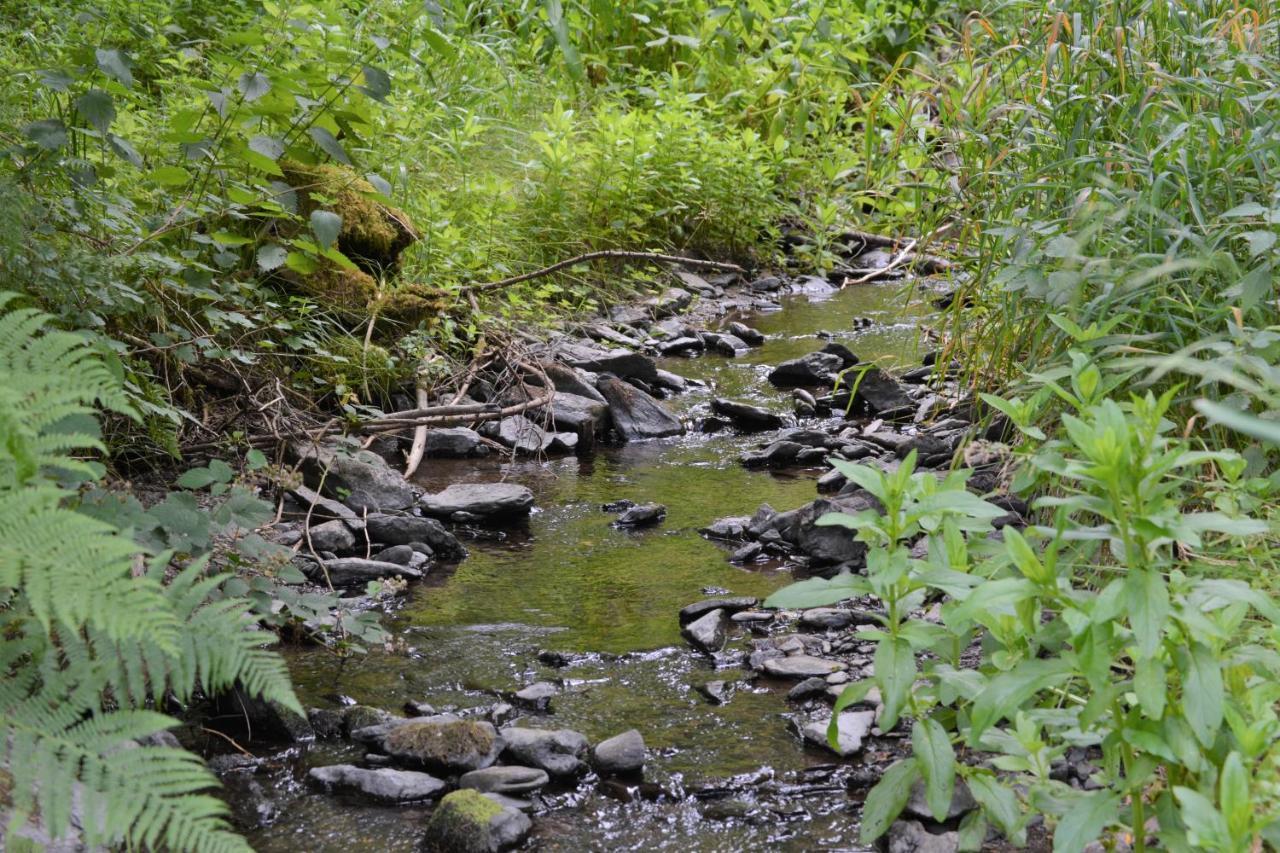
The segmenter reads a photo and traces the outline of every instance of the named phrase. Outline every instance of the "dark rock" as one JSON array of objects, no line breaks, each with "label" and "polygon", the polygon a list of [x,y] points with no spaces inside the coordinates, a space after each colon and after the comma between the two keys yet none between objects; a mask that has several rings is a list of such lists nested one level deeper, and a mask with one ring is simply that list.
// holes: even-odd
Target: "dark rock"
[{"label": "dark rock", "polygon": [[557,393],[563,393],[594,400],[600,403],[606,402],[595,387],[595,377],[575,368],[555,362],[541,362],[540,366],[551,381]]},{"label": "dark rock", "polygon": [[607,404],[600,400],[565,392],[557,392],[551,404],[551,416],[557,430],[563,430],[581,435],[590,434],[602,434],[607,431],[609,420],[609,412]]},{"label": "dark rock", "polygon": [[587,739],[579,733],[569,730],[547,730],[509,727],[502,729],[501,734],[506,744],[503,754],[506,759],[522,765],[540,768],[555,777],[571,777],[579,775],[586,770],[586,765],[582,759],[589,746]]},{"label": "dark rock", "polygon": [[[639,353],[622,350],[569,353],[569,363],[573,366],[596,373],[606,373],[625,379],[634,378],[651,383],[656,377],[656,365],[652,359]],[[597,390],[601,390],[597,381]]]},{"label": "dark rock", "polygon": [[598,743],[592,752],[592,763],[600,776],[629,775],[640,773],[643,769],[646,757],[646,747],[642,736],[635,728]]},{"label": "dark rock", "polygon": [[900,820],[893,823],[888,830],[887,853],[956,853],[959,849],[959,834],[953,830],[937,834],[932,833],[919,822],[912,820]]},{"label": "dark rock", "polygon": [[552,439],[546,431],[523,415],[514,415],[503,419],[494,427],[489,427],[488,434],[507,447],[511,448],[518,453],[535,454],[545,451],[551,443]]},{"label": "dark rock", "polygon": [[334,520],[310,527],[307,535],[309,539],[311,548],[317,551],[327,551],[337,553],[348,552],[356,546],[356,537],[346,522],[339,520]]},{"label": "dark rock", "polygon": [[680,435],[684,432],[683,423],[651,397],[612,375],[604,375],[599,378],[598,387],[608,403],[615,428],[625,441]]},{"label": "dark rock", "polygon": [[774,442],[762,451],[744,453],[739,457],[742,464],[748,467],[783,467],[795,463],[804,446],[798,443],[784,440]]},{"label": "dark rock", "polygon": [[661,354],[665,356],[669,356],[678,355],[690,352],[701,351],[704,347],[704,343],[700,338],[694,337],[684,337],[682,336],[663,343],[659,345],[658,349]]},{"label": "dark rock", "polygon": [[602,511],[619,513],[630,508],[637,506],[636,502],[626,499],[620,499],[602,505]]},{"label": "dark rock", "polygon": [[665,505],[654,503],[646,503],[628,508],[624,511],[616,521],[614,525],[626,527],[635,527],[656,525],[664,520],[667,512]]},{"label": "dark rock", "polygon": [[685,287],[703,296],[714,296],[718,295],[722,292],[718,287],[702,277],[694,273],[683,270],[675,270],[675,274],[681,281]]},{"label": "dark rock", "polygon": [[799,452],[794,460],[796,464],[805,466],[818,465],[824,463],[830,454],[825,448],[806,448]]},{"label": "dark rock", "polygon": [[829,674],[847,669],[847,665],[838,661],[799,654],[788,656],[771,658],[763,661],[763,671],[772,676],[782,678],[807,678],[820,676],[824,677]]},{"label": "dark rock", "polygon": [[792,543],[801,551],[809,556],[815,565],[825,565],[849,563],[860,564],[864,561],[867,550],[865,543],[855,541],[853,531],[842,527],[817,525],[817,521],[830,512],[852,514],[873,508],[876,504],[865,491],[851,495],[839,495],[832,499],[820,498],[797,511],[790,531]]},{"label": "dark rock", "polygon": [[549,776],[546,771],[538,768],[515,766],[494,766],[462,774],[458,782],[460,788],[477,790],[483,793],[495,793],[513,796],[530,794],[545,786],[549,781]]},{"label": "dark rock", "polygon": [[461,458],[471,456],[481,444],[481,436],[473,430],[463,427],[452,428],[436,428],[427,430],[424,447],[424,454],[429,457]]},{"label": "dark rock", "polygon": [[242,721],[253,737],[273,741],[293,743],[307,743],[316,740],[316,734],[308,718],[274,701],[255,696],[237,685],[217,698],[215,704],[219,711]]},{"label": "dark rock", "polygon": [[712,705],[723,705],[728,703],[732,696],[732,692],[727,683],[721,680],[715,680],[696,686],[695,689],[709,701]]},{"label": "dark rock", "polygon": [[310,708],[307,714],[307,719],[316,737],[320,739],[334,739],[340,737],[343,733],[343,712],[339,710],[315,708]]},{"label": "dark rock", "polygon": [[822,493],[835,492],[844,486],[847,481],[843,474],[833,468],[818,478],[816,486],[818,491]]},{"label": "dark rock", "polygon": [[766,339],[764,334],[753,328],[748,326],[743,323],[734,321],[728,324],[727,330],[750,346],[758,346],[763,344]]},{"label": "dark rock", "polygon": [[842,368],[848,368],[859,363],[859,358],[844,345],[837,342],[832,341],[823,346],[820,352],[836,356],[841,359],[842,364]]},{"label": "dark rock", "polygon": [[501,805],[472,789],[463,789],[451,793],[444,797],[426,825],[422,848],[430,853],[495,853],[515,847],[525,838],[532,826],[532,820],[517,808]]},{"label": "dark rock", "polygon": [[733,552],[730,558],[731,562],[741,563],[745,563],[753,561],[764,552],[764,546],[757,542],[749,542]]},{"label": "dark rock", "polygon": [[[954,820],[977,808],[977,803],[963,780],[957,780],[953,790],[953,794],[946,815],[942,818],[943,822]],[[905,814],[931,821],[935,820],[927,801],[925,786],[922,780],[918,780],[913,786],[905,810]]]},{"label": "dark rock", "polygon": [[654,384],[659,388],[674,393],[679,394],[683,393],[689,388],[690,381],[676,374],[663,370],[658,370]]},{"label": "dark rock", "polygon": [[444,560],[451,561],[462,560],[466,555],[466,551],[459,541],[435,519],[404,515],[369,515],[366,521],[366,529],[372,541],[389,545],[412,545],[416,543],[425,544],[437,556]]},{"label": "dark rock", "polygon": [[372,556],[373,561],[388,562],[415,568],[420,567],[414,563],[420,564],[425,561],[425,557],[418,552],[410,545],[398,545],[383,549]]},{"label": "dark rock", "polygon": [[872,415],[885,415],[889,412],[906,408],[914,411],[913,401],[900,384],[878,367],[872,366],[861,372],[861,379],[854,380],[857,384],[855,397]]},{"label": "dark rock", "polygon": [[710,350],[731,358],[745,354],[750,349],[746,342],[734,335],[725,333],[713,332],[702,332],[700,336],[705,346]]},{"label": "dark rock", "polygon": [[335,586],[349,587],[362,586],[369,581],[398,576],[410,578],[419,578],[423,573],[419,570],[395,563],[353,557],[323,560],[323,572],[313,572],[318,579],[325,578]]},{"label": "dark rock", "polygon": [[787,697],[790,701],[799,702],[826,694],[829,686],[824,677],[809,677],[799,682],[788,691]]},{"label": "dark rock", "polygon": [[343,712],[343,731],[348,735],[355,731],[372,726],[388,723],[401,719],[383,709],[365,705],[356,704],[345,708]]},{"label": "dark rock", "polygon": [[768,379],[773,385],[781,387],[830,385],[834,380],[835,375],[843,366],[843,360],[838,356],[821,352],[817,352],[781,363],[770,372]]},{"label": "dark rock", "polygon": [[[837,716],[837,744],[834,750],[842,758],[862,751],[863,740],[875,724],[875,711],[844,711]],[[802,730],[805,740],[828,749],[832,748],[827,738],[827,734],[830,718],[808,723]]]},{"label": "dark rock", "polygon": [[762,431],[782,428],[786,422],[782,416],[764,408],[722,398],[714,398],[710,404],[713,411],[730,419],[737,428],[748,431]]},{"label": "dark rock", "polygon": [[490,766],[494,763],[504,744],[493,726],[487,722],[461,719],[453,715],[440,715],[400,720],[354,731],[351,736],[358,741],[377,744],[381,750],[399,762],[446,774],[465,772]]},{"label": "dark rock", "polygon": [[[595,340],[608,342],[634,348],[638,348],[643,344],[634,338],[601,324],[597,324],[586,327],[583,331],[590,337]],[[646,315],[640,314],[636,325],[642,325],[647,319]]]},{"label": "dark rock", "polygon": [[713,598],[690,604],[681,609],[679,616],[681,624],[690,622],[714,610],[722,610],[729,614],[754,607],[760,602],[758,598],[742,596],[742,597]]},{"label": "dark rock", "polygon": [[341,441],[318,443],[295,442],[291,447],[292,455],[297,461],[308,484],[341,501],[356,512],[376,512],[406,508],[413,504],[414,490],[399,472],[395,471],[377,454],[360,449],[358,444]]},{"label": "dark rock", "polygon": [[425,495],[419,500],[424,512],[434,516],[451,517],[456,513],[467,513],[478,518],[502,518],[528,515],[533,506],[533,494],[527,487],[510,483],[465,483],[451,485],[439,493]]},{"label": "dark rock", "polygon": [[681,635],[699,650],[709,653],[713,653],[722,649],[727,639],[725,611],[720,609],[715,609],[689,623],[682,628]]},{"label": "dark rock", "polygon": [[777,276],[766,276],[754,280],[748,284],[751,290],[758,292],[774,292],[781,289],[785,285],[785,281],[781,278]]},{"label": "dark rock", "polygon": [[872,615],[864,611],[829,607],[820,607],[806,610],[801,613],[800,624],[806,627],[830,630],[839,630],[855,624],[866,624],[876,621]]},{"label": "dark rock", "polygon": [[399,803],[427,800],[440,794],[447,788],[446,783],[426,773],[385,768],[369,770],[343,764],[310,769],[308,776],[312,781],[327,790],[342,790],[359,792],[382,802]]}]

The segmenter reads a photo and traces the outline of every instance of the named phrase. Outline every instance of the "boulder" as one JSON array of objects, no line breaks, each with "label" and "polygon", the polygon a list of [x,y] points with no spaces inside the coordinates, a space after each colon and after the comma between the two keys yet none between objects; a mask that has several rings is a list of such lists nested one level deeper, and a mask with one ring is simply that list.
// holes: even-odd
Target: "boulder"
[{"label": "boulder", "polygon": [[554,777],[574,777],[587,770],[583,758],[589,746],[587,739],[579,733],[569,730],[549,730],[510,727],[502,729],[501,736],[505,744],[503,755],[505,759],[520,765],[540,768]]},{"label": "boulder", "polygon": [[867,544],[855,540],[853,531],[843,527],[818,525],[818,520],[829,513],[836,512],[853,514],[875,507],[874,499],[863,491],[852,495],[840,495],[833,499],[820,498],[798,510],[795,514],[790,532],[790,539],[798,549],[809,556],[815,565],[863,564],[867,551]]},{"label": "boulder", "polygon": [[823,346],[820,352],[837,356],[841,359],[843,368],[847,368],[859,363],[859,358],[850,350],[844,345],[834,341],[830,341]]},{"label": "boulder", "polygon": [[551,416],[556,429],[583,435],[603,434],[609,426],[609,413],[608,406],[604,401],[566,392],[557,392],[551,404]]},{"label": "boulder", "polygon": [[653,360],[647,356],[626,350],[598,351],[591,351],[586,348],[574,348],[566,353],[569,363],[575,367],[595,373],[607,373],[617,377],[637,379],[651,383],[656,378],[657,368]]},{"label": "boulder", "polygon": [[959,836],[956,831],[948,831],[935,834],[926,829],[918,820],[898,820],[890,826],[887,838],[887,853],[956,853],[960,849]]},{"label": "boulder", "polygon": [[459,541],[435,519],[406,515],[379,514],[369,516],[366,520],[366,529],[371,540],[384,545],[412,545],[418,542],[427,545],[436,556],[443,560],[454,561],[464,559],[466,551]]},{"label": "boulder", "polygon": [[307,535],[311,547],[316,551],[327,551],[337,553],[343,553],[351,550],[355,547],[357,539],[355,534],[346,522],[339,520],[333,520],[316,525],[310,528]]},{"label": "boulder", "polygon": [[909,409],[914,410],[914,402],[903,386],[878,367],[873,366],[861,371],[861,379],[851,379],[856,385],[855,399],[864,406],[871,414],[878,415]]},{"label": "boulder", "polygon": [[627,441],[678,435],[684,433],[684,427],[680,420],[647,394],[611,375],[605,374],[599,378],[597,387],[608,403],[615,428],[621,437]]},{"label": "boulder", "polygon": [[731,420],[736,428],[746,431],[758,431],[779,429],[786,425],[786,418],[765,408],[722,398],[714,398],[711,403],[712,411]]},{"label": "boulder", "polygon": [[[837,718],[837,744],[834,750],[841,758],[861,752],[863,740],[875,724],[875,711],[847,711],[839,714]],[[801,731],[805,740],[816,745],[832,749],[827,737],[830,717],[807,724]]]},{"label": "boulder", "polygon": [[372,555],[371,559],[375,561],[392,563],[413,568],[419,568],[426,561],[427,556],[416,551],[412,545],[395,545],[383,549]]},{"label": "boulder", "polygon": [[633,527],[650,526],[658,524],[665,519],[667,509],[664,505],[656,503],[646,503],[626,508],[615,522],[615,526],[626,527]]},{"label": "boulder", "polygon": [[592,752],[593,763],[598,773],[603,776],[636,774],[643,770],[646,754],[646,748],[642,735],[634,728],[623,733],[600,742]]},{"label": "boulder", "polygon": [[472,429],[461,427],[453,428],[438,428],[426,430],[424,453],[427,457],[461,458],[472,455],[481,444],[481,436]]},{"label": "boulder", "polygon": [[537,424],[522,415],[518,414],[504,418],[498,422],[493,434],[497,441],[519,453],[534,454],[546,451],[552,443],[552,437]]},{"label": "boulder", "polygon": [[843,361],[839,356],[822,352],[814,352],[796,359],[782,362],[769,373],[768,378],[773,385],[780,387],[811,386],[829,385],[834,381],[836,373],[843,368]]},{"label": "boulder", "polygon": [[[953,794],[946,815],[941,819],[945,822],[957,819],[978,807],[976,800],[963,780],[957,780],[953,790]],[[923,780],[917,780],[911,790],[909,799],[905,808],[905,814],[931,821],[935,819],[929,806]]]},{"label": "boulder", "polygon": [[310,769],[308,776],[311,781],[328,790],[356,791],[383,802],[398,803],[426,800],[437,796],[447,788],[446,783],[426,773],[388,768],[364,769],[351,765],[343,764]]},{"label": "boulder", "polygon": [[534,504],[532,492],[526,487],[510,483],[465,483],[451,485],[439,493],[424,495],[420,500],[420,505],[426,514],[448,518],[460,512],[479,518],[502,518],[528,515]]},{"label": "boulder", "polygon": [[757,346],[762,345],[765,341],[765,335],[757,330],[740,322],[735,321],[728,324],[726,328],[732,334],[743,341],[750,346]]},{"label": "boulder", "polygon": [[458,781],[459,788],[474,789],[483,793],[496,793],[511,796],[529,795],[549,783],[549,776],[546,771],[538,768],[515,766],[493,766],[464,773]]},{"label": "boulder", "polygon": [[575,368],[556,362],[542,362],[540,366],[546,374],[558,394],[563,393],[594,400],[603,404],[604,399],[595,388],[595,377]]},{"label": "boulder", "polygon": [[722,649],[727,639],[725,611],[721,609],[715,609],[701,616],[683,627],[681,633],[692,645],[707,653],[713,653]]},{"label": "boulder", "polygon": [[495,853],[515,847],[525,838],[532,826],[532,820],[517,808],[501,805],[474,789],[462,789],[451,793],[443,798],[427,823],[423,840],[423,849],[432,853]]},{"label": "boulder", "polygon": [[733,334],[714,332],[702,332],[700,336],[705,346],[710,350],[731,358],[737,357],[748,352],[749,347],[745,341]]},{"label": "boulder", "polygon": [[661,354],[665,356],[679,355],[704,349],[704,343],[700,338],[689,336],[681,336],[659,344],[658,349]]},{"label": "boulder", "polygon": [[353,731],[352,737],[359,741],[373,744],[400,763],[446,774],[461,773],[490,766],[495,762],[505,744],[489,722],[462,719],[448,713],[432,716],[399,720]]},{"label": "boulder", "polygon": [[415,491],[401,474],[393,469],[377,454],[360,448],[358,444],[341,441],[332,441],[319,444],[296,442],[292,445],[292,454],[297,461],[308,484],[329,496],[338,499],[357,512],[378,512],[412,507]]},{"label": "boulder", "polygon": [[362,558],[349,557],[321,561],[323,565],[323,572],[317,570],[310,573],[318,580],[326,579],[335,586],[348,587],[362,586],[369,581],[398,576],[417,579],[423,575],[420,570],[396,563]]}]

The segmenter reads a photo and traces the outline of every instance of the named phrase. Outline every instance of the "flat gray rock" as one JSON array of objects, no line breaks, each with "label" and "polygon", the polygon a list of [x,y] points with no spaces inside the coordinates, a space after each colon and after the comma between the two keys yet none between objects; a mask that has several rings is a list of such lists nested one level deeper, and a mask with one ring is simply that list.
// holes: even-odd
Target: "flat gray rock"
[{"label": "flat gray rock", "polygon": [[461,427],[428,429],[426,433],[424,452],[427,457],[460,458],[471,456],[481,444],[481,436],[472,429]]},{"label": "flat gray rock", "polygon": [[407,515],[378,514],[369,516],[366,521],[366,529],[371,540],[381,545],[412,545],[417,542],[427,545],[438,558],[445,560],[460,560],[466,556],[466,549],[438,520]]},{"label": "flat gray rock", "polygon": [[550,730],[510,727],[501,730],[501,736],[506,745],[502,755],[507,759],[521,765],[539,768],[556,777],[570,777],[578,775],[586,770],[586,763],[582,760],[590,745],[585,736],[570,730]]},{"label": "flat gray rock", "polygon": [[425,513],[446,518],[462,513],[481,518],[508,517],[527,515],[531,511],[534,501],[532,493],[527,487],[511,483],[466,483],[452,485],[438,493],[424,495],[419,502]]},{"label": "flat gray rock", "polygon": [[759,603],[759,598],[744,596],[716,598],[707,599],[687,605],[679,611],[679,618],[682,623],[691,621],[713,610],[720,609],[728,613],[732,613],[754,607]]},{"label": "flat gray rock", "polygon": [[538,790],[549,782],[549,776],[547,772],[539,768],[516,766],[494,766],[469,772],[462,775],[458,783],[460,788],[470,788],[485,793],[496,793],[515,796],[528,794]]},{"label": "flat gray rock", "polygon": [[626,775],[642,772],[646,756],[646,747],[642,736],[635,728],[601,742],[593,750],[593,762],[600,775]]},{"label": "flat gray rock", "polygon": [[[875,718],[875,711],[847,711],[839,714],[837,718],[837,745],[834,751],[843,758],[861,751],[864,739],[874,726]],[[832,748],[827,739],[827,731],[830,718],[811,722],[803,727],[802,733],[806,741],[828,749]]]},{"label": "flat gray rock", "polygon": [[726,624],[726,612],[721,609],[714,609],[681,628],[681,633],[692,645],[704,652],[713,653],[722,649],[727,639]]},{"label": "flat gray rock", "polygon": [[361,585],[371,580],[399,576],[410,578],[418,578],[423,575],[420,570],[396,563],[350,557],[323,561],[323,571],[315,571],[311,573],[321,578],[327,577],[328,581],[336,586],[348,587]]},{"label": "flat gray rock", "polygon": [[647,394],[613,375],[604,374],[598,379],[597,387],[608,403],[611,417],[616,430],[623,439],[629,441],[680,435],[685,431],[681,420]]},{"label": "flat gray rock", "polygon": [[801,654],[770,658],[764,661],[763,668],[767,674],[782,678],[806,678],[818,676],[825,676],[831,673],[847,669],[847,665],[843,662]]},{"label": "flat gray rock", "polygon": [[432,798],[443,792],[447,786],[445,782],[426,773],[388,768],[366,769],[344,764],[313,768],[307,774],[311,780],[327,790],[357,791],[379,801],[395,803],[420,801]]}]

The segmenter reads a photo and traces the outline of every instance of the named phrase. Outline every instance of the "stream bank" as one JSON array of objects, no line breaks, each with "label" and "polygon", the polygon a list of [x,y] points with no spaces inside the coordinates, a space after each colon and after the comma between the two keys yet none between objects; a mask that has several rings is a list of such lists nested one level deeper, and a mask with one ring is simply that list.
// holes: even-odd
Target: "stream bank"
[{"label": "stream bank", "polygon": [[[323,720],[354,714],[364,723],[383,719],[371,708],[420,716],[448,712],[466,720],[579,732],[592,745],[634,728],[647,748],[643,777],[615,779],[603,774],[553,780],[528,807],[534,815],[527,845],[540,849],[845,849],[857,835],[857,801],[898,751],[898,735],[875,736],[865,713],[867,743],[842,761],[824,745],[806,743],[800,731],[828,711],[831,691],[765,662],[770,658],[834,660],[830,687],[864,674],[869,650],[847,639],[841,613],[826,621],[792,612],[723,619],[728,642],[697,649],[684,640],[678,610],[708,597],[760,598],[806,572],[832,570],[777,536],[741,560],[741,542],[715,541],[702,533],[722,517],[758,517],[761,504],[785,510],[810,505],[831,452],[895,459],[895,449],[842,432],[888,433],[871,418],[804,416],[805,395],[774,387],[769,378],[780,363],[844,346],[864,361],[906,373],[931,349],[921,332],[936,294],[925,281],[871,283],[842,291],[813,278],[707,298],[667,324],[702,323],[721,331],[738,322],[764,335],[757,346],[658,358],[657,368],[689,381],[689,389],[662,402],[694,429],[681,436],[603,446],[551,459],[490,454],[480,458],[427,460],[414,483],[431,495],[462,483],[514,483],[526,487],[534,500],[530,515],[496,522],[462,518],[449,526],[470,553],[463,562],[430,567],[385,617],[396,648],[340,663],[327,650],[303,647],[287,652],[299,696]],[[260,850],[418,849],[431,804],[380,806],[350,793],[326,794],[307,779],[312,767],[382,763],[348,738],[320,739],[262,753],[265,760],[224,774],[239,820]],[[665,519],[651,527],[621,528],[602,506],[620,500],[665,505]],[[717,398],[759,408],[780,419],[776,429],[739,429],[712,406]],[[625,336],[633,328],[622,314],[588,331]],[[760,461],[761,450],[784,444],[803,448],[794,455]],[[535,698],[516,694],[536,684]]]}]

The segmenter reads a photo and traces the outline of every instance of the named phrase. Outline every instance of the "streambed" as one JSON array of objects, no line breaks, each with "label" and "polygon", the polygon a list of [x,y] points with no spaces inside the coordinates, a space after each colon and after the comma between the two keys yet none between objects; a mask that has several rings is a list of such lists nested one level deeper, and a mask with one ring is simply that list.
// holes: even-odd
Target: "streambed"
[{"label": "streambed", "polygon": [[[844,780],[857,766],[834,766],[831,752],[803,745],[789,721],[788,683],[755,676],[735,665],[721,668],[681,640],[677,610],[711,594],[763,596],[793,579],[792,567],[780,561],[733,566],[724,548],[699,536],[697,529],[722,516],[751,514],[762,502],[786,510],[814,499],[817,470],[748,470],[736,458],[761,438],[729,431],[598,448],[593,454],[545,461],[504,459],[429,460],[417,480],[428,491],[461,482],[513,481],[533,489],[537,510],[514,528],[458,529],[471,554],[463,563],[413,584],[387,624],[400,646],[341,663],[327,650],[302,648],[286,653],[302,703],[309,707],[335,707],[349,700],[398,712],[406,701],[425,702],[440,710],[477,707],[536,681],[559,682],[562,690],[538,725],[580,731],[593,742],[635,727],[650,749],[643,787],[607,783],[545,789],[527,847],[545,850],[635,850],[850,849],[857,834],[857,809]],[[779,310],[724,318],[743,320],[769,336],[765,344],[734,360],[716,355],[661,359],[661,368],[707,384],[666,401],[687,419],[706,414],[712,393],[786,412],[792,401],[764,380],[770,366],[836,341],[884,367],[913,367],[930,344],[920,339],[932,291],[889,281],[836,292],[783,296]],[[317,792],[304,782],[307,768],[340,761],[358,763],[364,750],[349,743],[322,742],[277,754],[255,775],[254,812],[245,818],[245,798],[232,795],[242,818],[261,824],[248,832],[252,844],[262,851],[415,850],[430,806],[393,808]],[[666,504],[665,523],[638,531],[616,530],[601,504],[620,499]],[[730,701],[714,706],[697,689],[711,680],[727,682]]]}]

